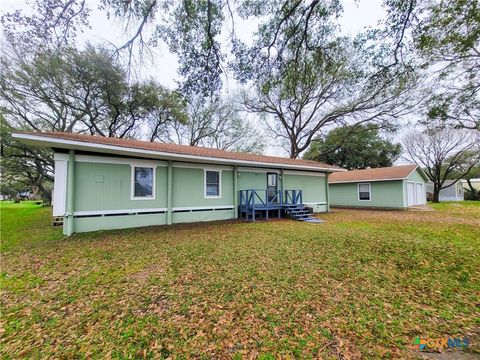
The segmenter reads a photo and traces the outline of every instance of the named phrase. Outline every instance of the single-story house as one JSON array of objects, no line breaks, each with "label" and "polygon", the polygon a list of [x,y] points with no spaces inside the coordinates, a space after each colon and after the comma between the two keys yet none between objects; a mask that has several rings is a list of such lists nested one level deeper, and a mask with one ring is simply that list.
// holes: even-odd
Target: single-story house
[{"label": "single-story house", "polygon": [[[471,185],[472,183],[472,187],[478,191],[480,191],[480,178],[474,178],[470,179],[470,181]],[[470,187],[467,180],[461,180],[463,187],[466,190],[470,190]]]},{"label": "single-story house", "polygon": [[359,170],[344,172],[332,173],[329,178],[330,205],[338,207],[380,208],[393,209],[404,209],[416,205],[421,205],[426,204],[426,195],[425,184],[428,180],[428,178],[422,169],[416,164],[399,166]]},{"label": "single-story house", "polygon": [[16,132],[12,136],[25,144],[53,148],[55,164],[53,215],[64,219],[64,233],[68,235],[78,232],[191,222],[231,219],[242,217],[253,220],[259,215],[267,216],[288,212],[296,218],[308,217],[303,213],[306,207],[315,212],[329,211],[328,184],[327,178],[329,174],[343,169],[313,161],[224,151],[215,149],[57,132],[34,133]]},{"label": "single-story house", "polygon": [[[454,180],[446,180],[443,186],[449,186],[439,191],[439,202],[446,201],[464,201],[464,188],[461,180],[457,181],[454,185]],[[432,182],[426,184],[427,193],[433,194],[434,187]]]}]

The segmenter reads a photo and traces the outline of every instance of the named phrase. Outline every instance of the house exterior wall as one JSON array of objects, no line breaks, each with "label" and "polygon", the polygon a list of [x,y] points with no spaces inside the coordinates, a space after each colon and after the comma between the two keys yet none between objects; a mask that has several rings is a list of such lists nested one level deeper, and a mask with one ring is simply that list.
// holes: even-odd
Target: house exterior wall
[{"label": "house exterior wall", "polygon": [[[361,207],[384,208],[404,208],[404,182],[401,180],[395,180],[393,181],[381,181],[345,183],[329,184],[329,191],[330,205],[332,206],[345,207]],[[371,200],[367,201],[358,200],[358,183],[366,183],[370,184],[371,194]]]},{"label": "house exterior wall", "polygon": [[75,186],[74,195],[75,211],[79,212],[84,211],[121,210],[137,209],[166,208],[167,204],[166,198],[167,192],[167,169],[165,165],[157,166],[155,170],[155,199],[141,200],[131,200],[131,165],[127,164],[113,164],[82,162],[75,162]]},{"label": "house exterior wall", "polygon": [[[64,233],[74,232],[81,232],[167,224],[171,210],[171,223],[206,221],[231,219],[235,218],[235,192],[234,166],[173,162],[127,158],[118,158],[99,155],[76,155],[73,170],[73,226],[64,221]],[[278,172],[278,189],[302,189],[304,203],[318,212],[327,210],[326,187],[326,175],[299,171],[282,174],[281,169],[245,168],[239,167],[236,180],[238,190],[249,189],[266,189],[267,172]],[[133,199],[132,194],[132,170],[134,166],[146,167],[154,167],[155,177],[154,199]],[[220,171],[220,196],[216,197],[205,196],[205,170]],[[64,154],[56,154],[56,161],[63,170],[58,172],[58,181],[66,184],[71,182],[65,180],[65,169],[70,169],[68,156]],[[168,200],[168,171],[170,165],[172,170],[171,195],[171,208]],[[57,201],[55,212],[65,212],[66,197]]]},{"label": "house exterior wall", "polygon": [[[403,191],[404,203],[404,207],[408,207],[408,191],[407,187],[409,182],[412,182],[416,184],[422,184],[422,194],[418,195],[421,200],[421,203],[414,205],[421,205],[426,204],[427,200],[426,195],[426,191],[427,193],[425,178],[423,177],[418,169],[417,169],[411,173],[406,180],[403,181]],[[416,186],[415,191],[419,190]]]},{"label": "house exterior wall", "polygon": [[324,212],[328,210],[327,197],[327,178],[324,174],[310,173],[300,175],[300,172],[285,172],[283,177],[284,181],[284,189],[302,189],[303,203],[312,208],[314,212]]},{"label": "house exterior wall", "polygon": [[[441,190],[439,194],[439,201],[464,201],[464,189],[462,183],[462,181],[458,181],[456,184],[452,185],[447,188]],[[428,183],[427,186],[427,192],[433,193],[433,183]],[[446,184],[448,184],[452,182],[453,181],[447,181]]]}]

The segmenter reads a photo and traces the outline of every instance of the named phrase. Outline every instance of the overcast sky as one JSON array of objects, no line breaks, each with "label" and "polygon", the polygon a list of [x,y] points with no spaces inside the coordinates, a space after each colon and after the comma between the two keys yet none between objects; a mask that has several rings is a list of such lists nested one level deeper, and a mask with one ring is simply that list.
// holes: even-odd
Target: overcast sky
[{"label": "overcast sky", "polygon": [[[346,35],[354,36],[366,26],[375,26],[385,13],[382,5],[382,0],[342,0],[344,11],[343,17],[339,21],[342,31]],[[118,46],[123,43],[126,38],[122,28],[122,24],[117,21],[107,18],[105,12],[98,9],[99,1],[95,0],[87,0],[88,6],[92,11],[89,21],[92,29],[88,29],[78,38],[82,44],[88,42],[95,43],[108,42]],[[161,46],[157,49],[153,49],[154,53],[152,57],[146,60],[145,64],[143,65],[141,75],[144,77],[152,76],[162,84],[168,87],[175,87],[175,80],[177,77],[177,64],[176,57],[172,54],[170,54],[166,46]],[[30,8],[28,0],[0,0],[0,10],[2,13],[12,11],[18,9],[28,12]],[[251,23],[236,20],[235,29],[236,33],[242,40],[247,41],[252,37],[252,32],[255,28]],[[235,86],[230,79],[226,79],[226,87]]]},{"label": "overcast sky", "polygon": [[[343,16],[338,20],[342,33],[346,35],[354,36],[366,27],[377,25],[378,21],[386,15],[381,0],[343,0]],[[79,38],[80,45],[89,42],[95,44],[106,42],[118,46],[124,43],[126,36],[123,31],[122,24],[112,19],[108,19],[104,11],[98,9],[99,0],[87,0],[88,7],[92,10],[89,20],[91,28],[86,30]],[[165,45],[161,45],[154,50],[152,56],[146,57],[138,75],[144,78],[152,77],[165,86],[171,88],[176,87],[177,71],[177,61],[176,56],[170,53]],[[0,0],[0,12],[3,13],[21,9],[28,14],[31,1],[21,0]],[[243,40],[247,42],[252,38],[252,31],[256,28],[256,24],[248,21],[235,20],[235,33]],[[269,155],[285,155],[280,146],[270,143],[266,150]],[[224,79],[225,93],[233,90],[237,85],[230,75]],[[225,28],[223,32],[227,33],[229,29]]]}]

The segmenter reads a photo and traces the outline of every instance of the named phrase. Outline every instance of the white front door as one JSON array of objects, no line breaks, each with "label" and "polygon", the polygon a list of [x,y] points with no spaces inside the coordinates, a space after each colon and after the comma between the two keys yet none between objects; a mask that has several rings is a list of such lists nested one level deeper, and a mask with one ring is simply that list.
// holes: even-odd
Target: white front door
[{"label": "white front door", "polygon": [[415,184],[411,182],[407,182],[407,204],[408,206],[412,206],[415,205]]}]

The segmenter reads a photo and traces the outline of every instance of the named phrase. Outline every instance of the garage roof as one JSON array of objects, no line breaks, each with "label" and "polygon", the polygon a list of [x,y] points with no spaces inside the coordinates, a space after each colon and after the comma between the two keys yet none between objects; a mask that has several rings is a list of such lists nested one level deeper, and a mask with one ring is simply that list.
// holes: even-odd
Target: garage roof
[{"label": "garage roof", "polygon": [[376,168],[359,170],[355,170],[339,173],[334,173],[329,176],[329,183],[347,183],[351,182],[374,181],[403,180],[408,178],[410,174],[418,168],[423,177],[428,180],[422,169],[416,164],[408,164],[410,165],[405,165],[390,167]]}]

